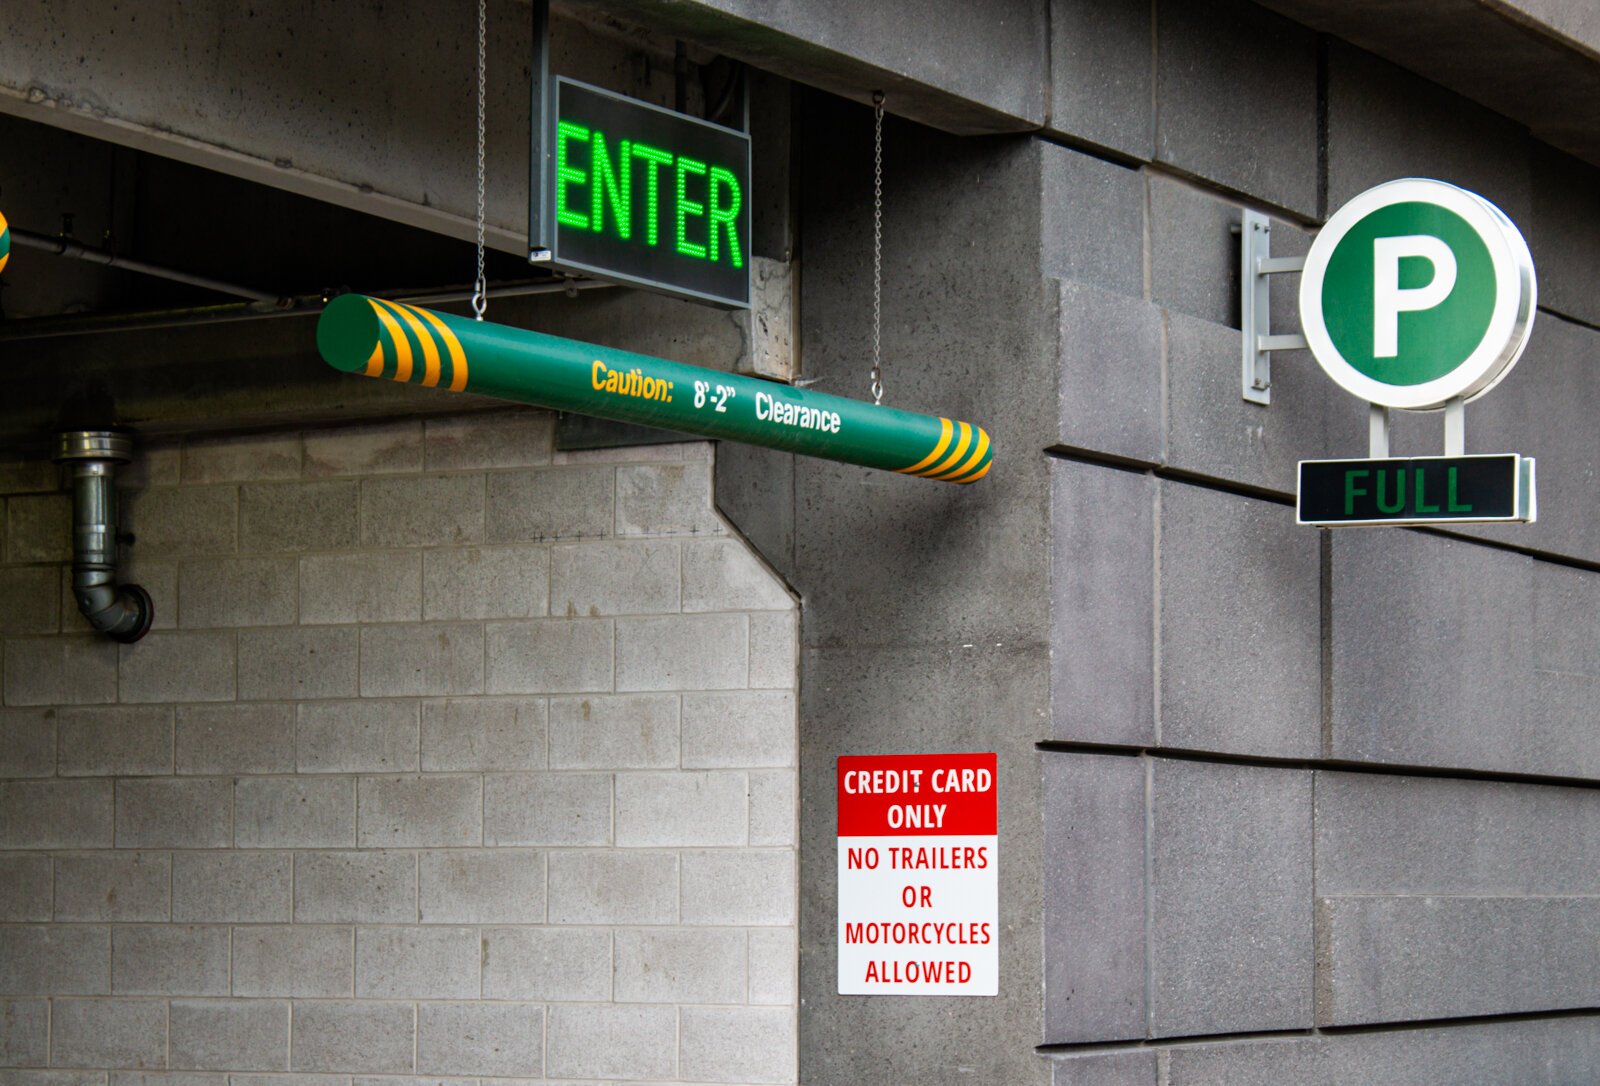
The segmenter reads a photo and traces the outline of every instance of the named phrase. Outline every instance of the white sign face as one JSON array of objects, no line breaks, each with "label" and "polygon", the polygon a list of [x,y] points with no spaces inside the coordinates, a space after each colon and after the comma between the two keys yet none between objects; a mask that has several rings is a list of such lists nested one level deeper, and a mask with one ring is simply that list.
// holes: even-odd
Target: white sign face
[{"label": "white sign face", "polygon": [[1489,201],[1464,189],[1435,180],[1403,179],[1376,186],[1341,207],[1318,235],[1308,255],[1300,286],[1300,310],[1307,343],[1325,372],[1341,387],[1370,403],[1413,410],[1438,408],[1455,397],[1473,399],[1484,394],[1510,372],[1525,347],[1536,309],[1536,285],[1530,249],[1513,223]]},{"label": "white sign face", "polygon": [[838,992],[847,995],[928,995],[993,996],[998,994],[998,908],[997,761],[995,753],[839,757],[838,762]]}]

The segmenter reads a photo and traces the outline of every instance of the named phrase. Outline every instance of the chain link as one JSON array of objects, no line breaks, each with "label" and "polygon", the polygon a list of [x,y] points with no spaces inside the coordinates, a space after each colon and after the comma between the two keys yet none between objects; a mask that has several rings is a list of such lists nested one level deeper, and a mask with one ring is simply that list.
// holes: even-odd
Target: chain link
[{"label": "chain link", "polygon": [[875,405],[881,405],[883,394],[881,363],[881,275],[882,261],[881,246],[882,224],[882,131],[885,95],[882,91],[874,92],[874,155],[873,326],[873,358],[870,376],[870,387]]},{"label": "chain link", "polygon": [[487,285],[485,268],[485,133],[486,57],[486,0],[479,0],[477,14],[477,69],[476,222],[476,275],[471,303],[476,320],[483,321],[487,306]]}]

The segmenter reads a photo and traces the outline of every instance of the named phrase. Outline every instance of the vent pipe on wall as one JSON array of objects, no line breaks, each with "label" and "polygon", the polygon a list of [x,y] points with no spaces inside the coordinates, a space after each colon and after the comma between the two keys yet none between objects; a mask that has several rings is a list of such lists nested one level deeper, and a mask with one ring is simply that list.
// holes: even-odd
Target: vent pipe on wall
[{"label": "vent pipe on wall", "polygon": [[132,442],[128,435],[111,431],[67,431],[59,434],[55,460],[72,466],[73,520],[73,591],[80,611],[95,629],[122,643],[136,642],[149,631],[153,618],[153,603],[148,593],[139,585],[116,585],[117,518],[114,467],[131,460]]}]

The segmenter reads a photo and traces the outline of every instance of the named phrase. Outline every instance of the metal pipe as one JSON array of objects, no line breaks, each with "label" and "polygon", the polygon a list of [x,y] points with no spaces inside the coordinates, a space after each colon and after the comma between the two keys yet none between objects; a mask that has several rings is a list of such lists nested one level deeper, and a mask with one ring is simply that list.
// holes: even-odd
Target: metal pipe
[{"label": "metal pipe", "polygon": [[280,296],[118,255],[109,251],[90,247],[75,239],[63,236],[50,236],[12,228],[11,235],[13,243],[50,252],[60,256],[165,279],[260,302],[278,302]]},{"label": "metal pipe", "polygon": [[149,631],[154,615],[153,600],[138,584],[116,585],[116,494],[114,484],[114,466],[131,460],[131,437],[112,431],[71,431],[59,433],[55,461],[71,464],[73,476],[73,592],[81,613],[95,629],[122,643],[136,642]]}]

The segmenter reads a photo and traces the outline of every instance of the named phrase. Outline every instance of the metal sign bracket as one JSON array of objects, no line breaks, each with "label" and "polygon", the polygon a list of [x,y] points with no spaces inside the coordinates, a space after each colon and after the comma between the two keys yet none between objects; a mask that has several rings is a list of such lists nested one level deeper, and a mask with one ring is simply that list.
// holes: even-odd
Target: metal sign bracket
[{"label": "metal sign bracket", "polygon": [[1244,400],[1265,406],[1271,403],[1271,354],[1275,351],[1307,349],[1307,340],[1302,334],[1273,334],[1270,330],[1270,275],[1303,271],[1305,257],[1271,257],[1270,252],[1271,219],[1258,212],[1245,210],[1239,229],[1242,362],[1242,396]]}]

